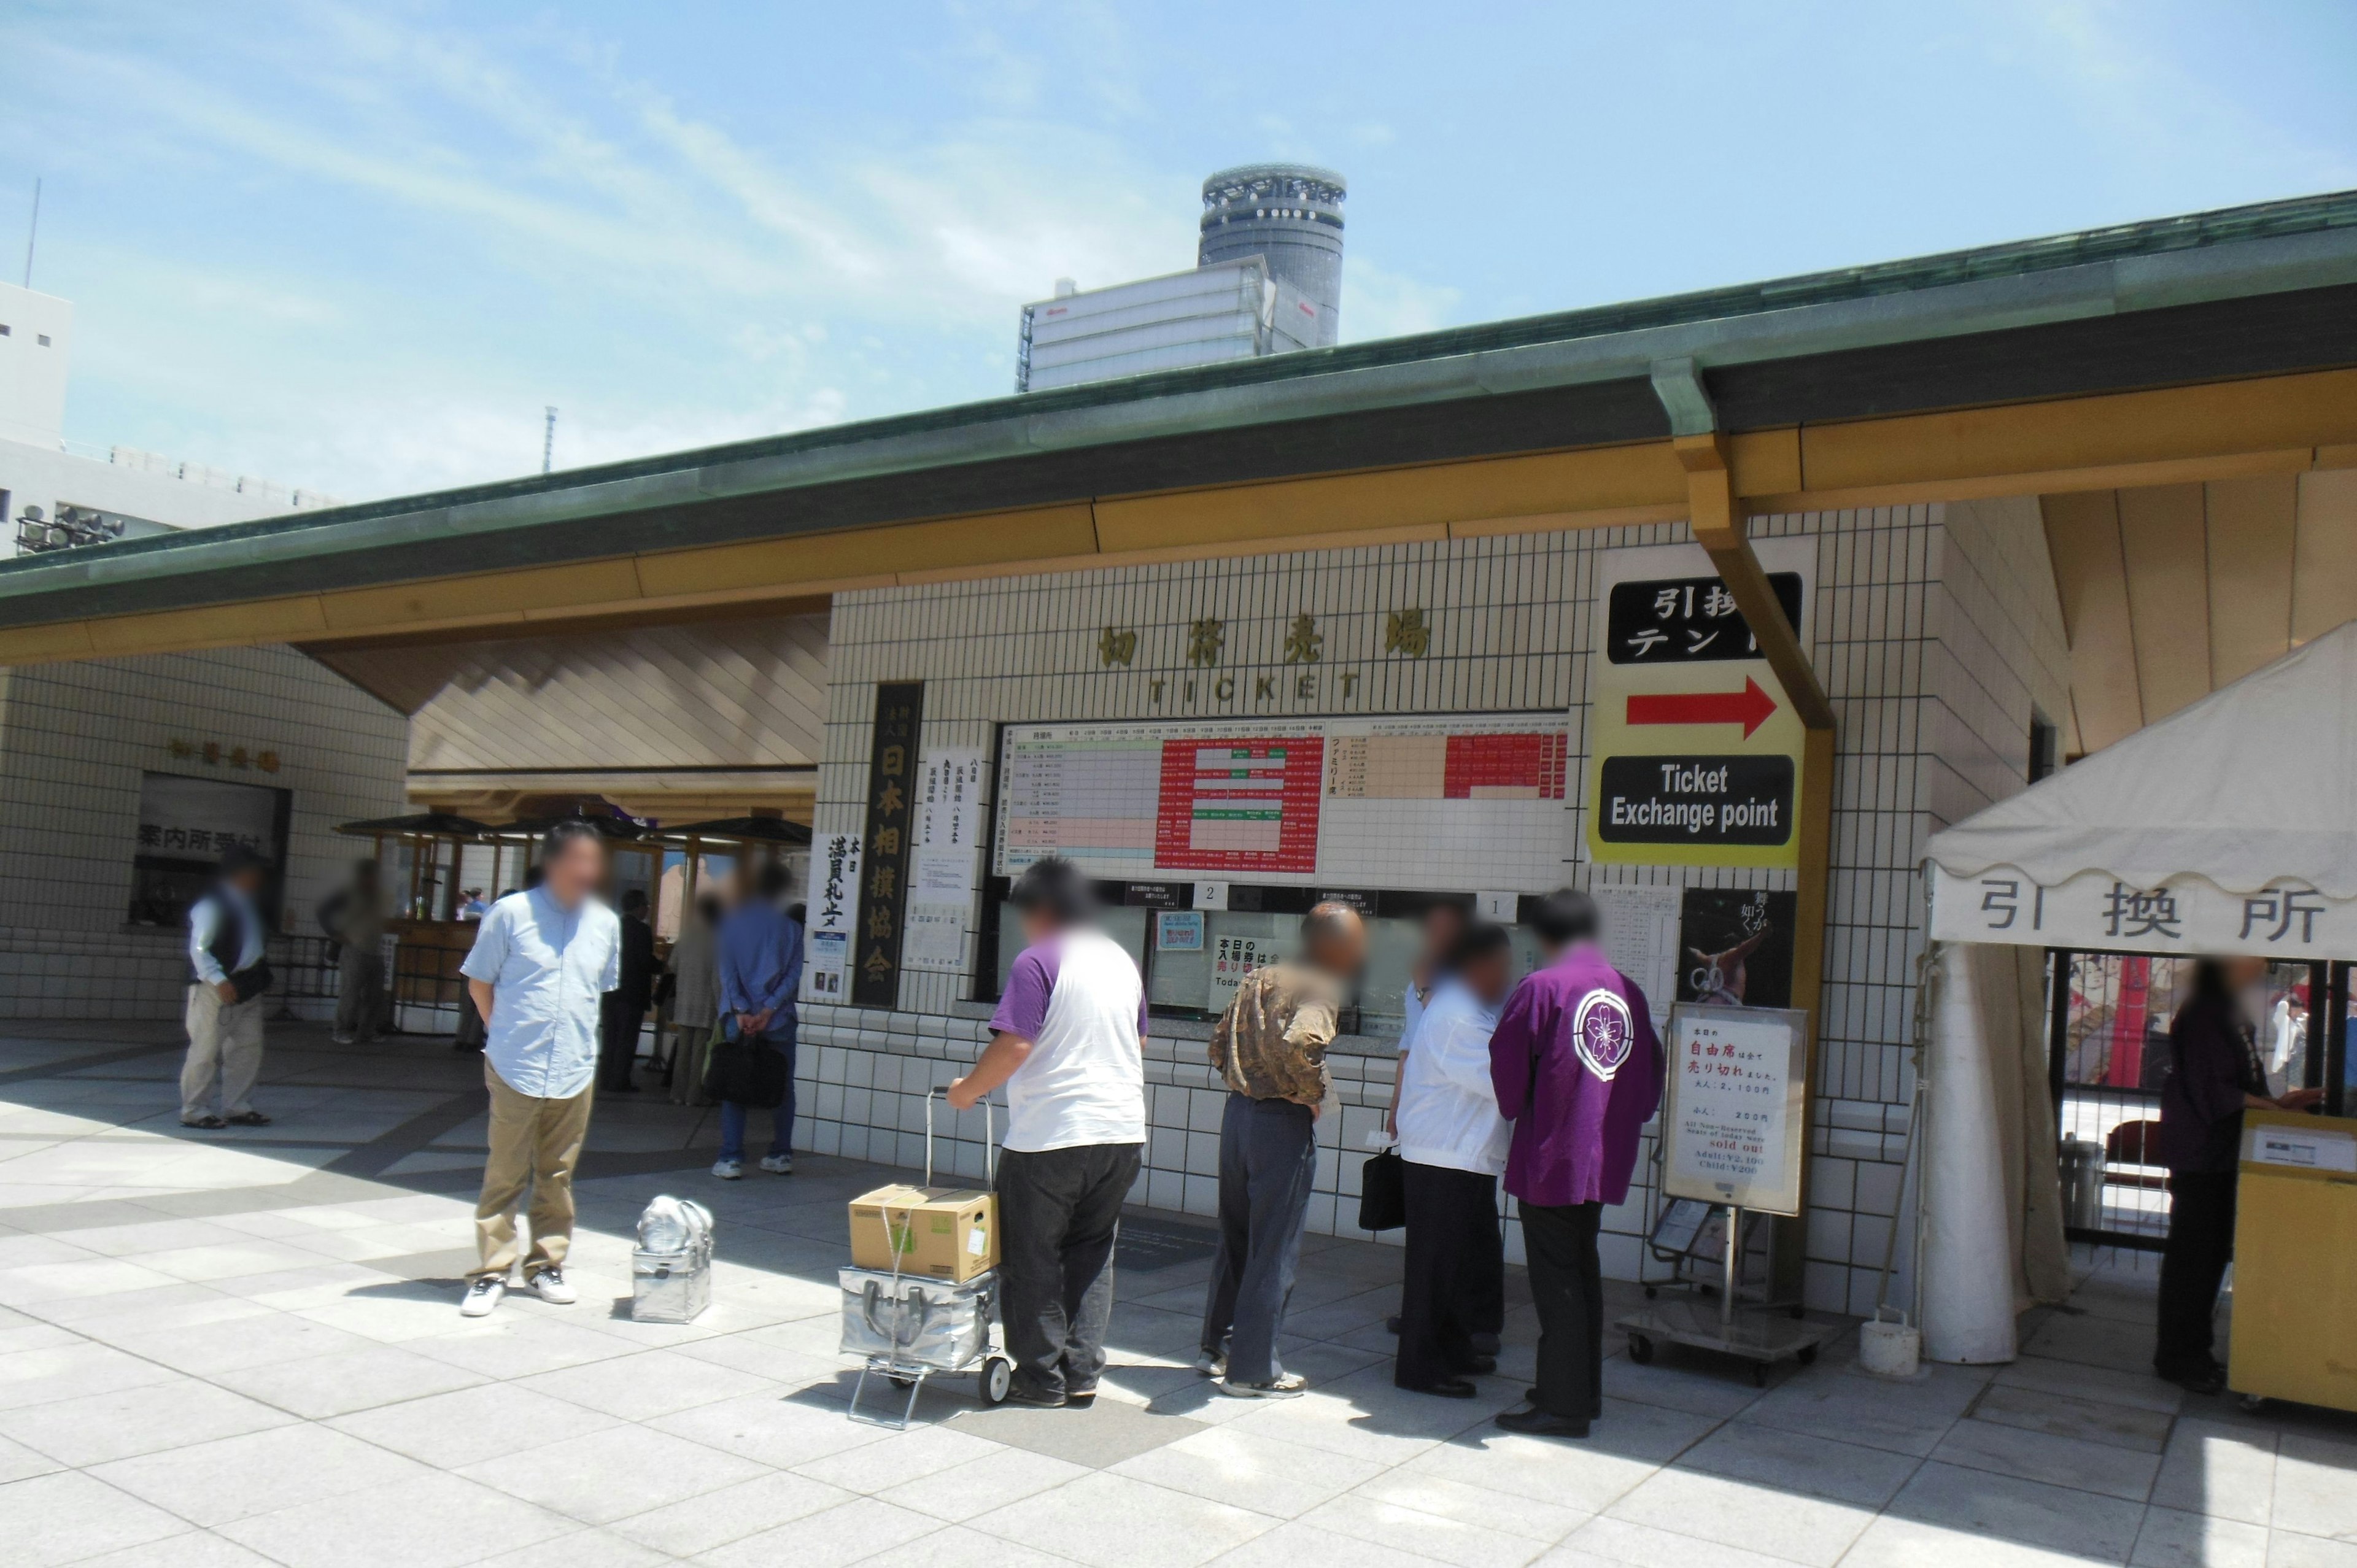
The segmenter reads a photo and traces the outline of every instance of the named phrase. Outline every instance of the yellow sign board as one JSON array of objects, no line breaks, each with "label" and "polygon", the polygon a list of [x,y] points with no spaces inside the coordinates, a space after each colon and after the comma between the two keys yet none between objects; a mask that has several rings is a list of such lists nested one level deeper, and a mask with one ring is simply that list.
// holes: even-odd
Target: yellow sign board
[{"label": "yellow sign board", "polygon": [[[1597,863],[1782,868],[1796,867],[1803,727],[1700,546],[1676,545],[1606,552],[1601,561],[1591,668],[1586,847]],[[1758,541],[1754,547],[1779,600],[1806,643],[1813,597],[1815,540]]]}]

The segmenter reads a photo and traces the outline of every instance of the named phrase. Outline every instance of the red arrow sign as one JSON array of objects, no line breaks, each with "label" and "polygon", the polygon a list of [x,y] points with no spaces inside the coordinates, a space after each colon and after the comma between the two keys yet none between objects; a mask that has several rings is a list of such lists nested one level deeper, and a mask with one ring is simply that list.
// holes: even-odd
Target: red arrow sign
[{"label": "red arrow sign", "polygon": [[1627,698],[1626,721],[1631,725],[1741,724],[1746,739],[1777,711],[1776,702],[1753,680],[1748,677],[1743,692],[1631,695]]}]

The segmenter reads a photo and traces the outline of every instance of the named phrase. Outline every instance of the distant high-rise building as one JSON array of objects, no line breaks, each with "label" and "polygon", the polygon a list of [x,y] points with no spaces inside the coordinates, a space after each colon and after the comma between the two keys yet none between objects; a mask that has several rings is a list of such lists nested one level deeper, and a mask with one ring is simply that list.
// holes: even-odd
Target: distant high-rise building
[{"label": "distant high-rise building", "polygon": [[1203,267],[1253,254],[1266,257],[1273,277],[1297,290],[1318,309],[1317,331],[1312,346],[1329,346],[1337,340],[1343,244],[1345,181],[1340,173],[1303,165],[1258,163],[1221,171],[1203,181],[1198,263]]},{"label": "distant high-rise building", "polygon": [[1056,279],[1053,296],[1022,307],[1016,390],[1037,391],[1329,345],[1336,341],[1345,187],[1340,175],[1300,166],[1256,165],[1223,171],[1205,181],[1197,269],[1083,292],[1071,278]]}]

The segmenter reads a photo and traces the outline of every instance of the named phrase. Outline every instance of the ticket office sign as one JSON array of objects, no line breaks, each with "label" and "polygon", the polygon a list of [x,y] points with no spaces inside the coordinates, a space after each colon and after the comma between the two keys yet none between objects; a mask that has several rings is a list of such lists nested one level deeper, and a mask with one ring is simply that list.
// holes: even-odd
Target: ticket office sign
[{"label": "ticket office sign", "polygon": [[[1800,766],[1805,730],[1760,653],[1754,634],[1699,546],[1679,545],[1609,551],[1600,564],[1598,642],[1591,660],[1587,836],[1590,858],[1597,863],[1789,868],[1797,865]],[[1755,546],[1782,613],[1807,640],[1816,546],[1807,539],[1761,540]]]},{"label": "ticket office sign", "polygon": [[1670,1011],[1667,1100],[1663,1124],[1667,1145],[1663,1190],[1666,1195],[1790,1217],[1801,1213],[1803,1140],[1806,1132],[1807,1015],[1803,1010],[1741,1007],[1679,1002]]}]

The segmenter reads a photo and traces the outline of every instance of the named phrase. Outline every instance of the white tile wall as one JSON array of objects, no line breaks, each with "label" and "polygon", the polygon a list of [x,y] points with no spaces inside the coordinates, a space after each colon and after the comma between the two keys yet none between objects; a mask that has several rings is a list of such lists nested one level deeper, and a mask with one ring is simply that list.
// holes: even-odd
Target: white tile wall
[{"label": "white tile wall", "polygon": [[[313,932],[312,909],[369,845],[334,833],[336,823],[403,811],[408,720],[294,650],[277,647],[78,662],[0,671],[0,1017],[168,1017],[178,1015],[187,969],[179,934],[127,927],[141,773],[156,770],[268,784],[292,790],[285,904],[294,930]],[[277,752],[283,764],[277,775],[242,772],[170,755],[173,739]]]},{"label": "white tile wall", "polygon": [[[857,831],[876,682],[926,682],[925,745],[988,746],[999,721],[1544,709],[1571,713],[1574,779],[1586,777],[1587,655],[1599,552],[1687,539],[1675,524],[1122,568],[862,592],[836,598],[831,631],[832,696],[815,822],[819,832]],[[1922,945],[1921,852],[1929,831],[2020,786],[2033,704],[2051,717],[2067,710],[2061,621],[2033,500],[1763,518],[1754,534],[1814,538],[1819,587],[1811,654],[1841,722],[1806,1277],[1812,1306],[1867,1311],[1899,1194],[1908,1116],[1914,965]],[[809,1006],[802,1136],[812,1148],[912,1163],[921,1155],[921,1090],[973,1058],[983,1034],[961,977],[908,974],[897,1012]],[[1211,1213],[1210,1149],[1218,1097],[1199,1039],[1156,1036],[1149,1045],[1154,1129],[1136,1199],[1161,1208]],[[1363,1140],[1388,1097],[1391,1058],[1374,1044],[1337,1053],[1339,1114],[1323,1122],[1314,1230],[1350,1231]],[[1562,860],[1545,880],[1787,888],[1788,873],[1593,867],[1580,858],[1582,801],[1566,810]],[[1235,697],[1222,703],[1210,675],[1183,671],[1188,623],[1222,618]],[[1281,648],[1291,617],[1306,609],[1328,638],[1309,699],[1297,699]],[[1642,1191],[1607,1219],[1606,1265],[1622,1278],[1637,1273],[1647,1210]],[[1427,658],[1383,654],[1383,618],[1399,607],[1424,607],[1434,634]],[[1103,668],[1096,639],[1107,625],[1140,633],[1133,668]],[[978,1122],[957,1152],[962,1173],[979,1173]],[[1259,675],[1277,675],[1275,698],[1254,699]]]}]

